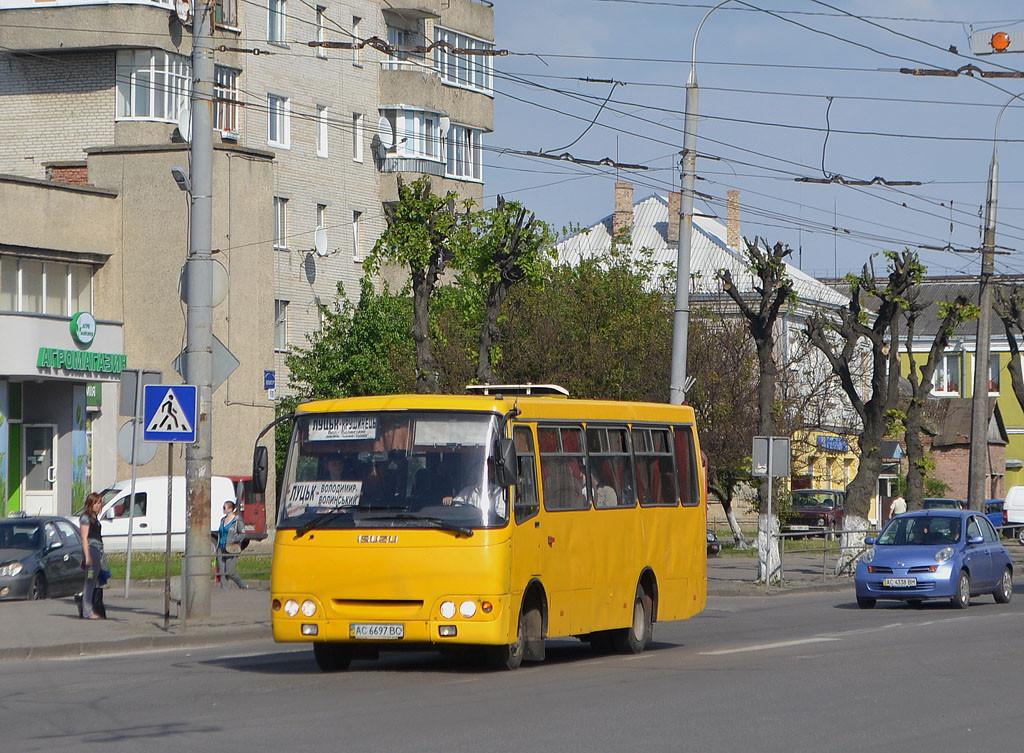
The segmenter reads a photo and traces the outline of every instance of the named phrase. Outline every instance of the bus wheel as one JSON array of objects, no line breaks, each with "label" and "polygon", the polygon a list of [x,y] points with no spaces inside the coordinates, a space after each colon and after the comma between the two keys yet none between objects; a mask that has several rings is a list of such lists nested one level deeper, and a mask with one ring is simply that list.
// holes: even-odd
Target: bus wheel
[{"label": "bus wheel", "polygon": [[652,626],[652,598],[638,585],[634,602],[633,619],[630,627],[612,631],[612,645],[617,651],[624,653],[641,654],[651,640]]},{"label": "bus wheel", "polygon": [[318,642],[313,644],[314,657],[319,668],[325,672],[334,672],[347,670],[352,659],[352,648],[344,644]]},{"label": "bus wheel", "polygon": [[515,670],[519,668],[522,662],[525,652],[527,626],[526,613],[521,610],[518,622],[516,641],[510,644],[490,647],[486,649],[487,664],[494,669],[503,670]]}]

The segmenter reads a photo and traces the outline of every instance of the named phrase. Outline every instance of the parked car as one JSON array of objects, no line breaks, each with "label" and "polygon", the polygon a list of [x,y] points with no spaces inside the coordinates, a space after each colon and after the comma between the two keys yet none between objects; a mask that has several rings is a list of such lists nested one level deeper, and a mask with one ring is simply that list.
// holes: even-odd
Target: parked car
[{"label": "parked car", "polygon": [[884,528],[876,540],[868,536],[864,542],[872,546],[858,562],[855,577],[857,603],[862,608],[873,608],[878,599],[902,600],[915,605],[926,599],[948,598],[953,607],[966,608],[972,595],[991,593],[1000,604],[1010,602],[1013,592],[1011,559],[986,515],[967,510],[931,509],[912,512],[895,517]]},{"label": "parked car", "polygon": [[846,493],[840,490],[814,489],[792,491],[791,512],[782,529],[786,531],[833,532],[842,528],[843,515]]},{"label": "parked car", "polygon": [[84,558],[81,539],[77,526],[66,518],[53,516],[22,516],[0,518],[0,600],[23,599],[41,599],[49,597],[73,595],[82,588],[83,581],[82,565]]},{"label": "parked car", "polygon": [[721,545],[716,533],[709,529],[707,531],[707,556],[717,556],[721,550]]},{"label": "parked car", "polygon": [[1004,500],[989,499],[985,501],[983,510],[986,516],[997,530],[1004,525]]},{"label": "parked car", "polygon": [[1024,486],[1014,486],[1007,491],[1004,506],[1004,534],[1010,537],[1016,537],[1020,543],[1024,546]]},{"label": "parked car", "polygon": [[949,498],[925,498],[922,505],[923,509],[944,509],[959,510],[966,509],[967,506],[964,500]]}]

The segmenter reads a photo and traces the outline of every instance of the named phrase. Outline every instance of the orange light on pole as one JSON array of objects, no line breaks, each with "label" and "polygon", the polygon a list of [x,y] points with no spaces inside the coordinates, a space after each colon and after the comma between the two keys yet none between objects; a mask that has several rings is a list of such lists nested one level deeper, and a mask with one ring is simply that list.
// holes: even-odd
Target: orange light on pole
[{"label": "orange light on pole", "polygon": [[991,46],[995,51],[1000,52],[1006,51],[1010,45],[1010,36],[1008,33],[999,31],[992,35],[990,42]]}]

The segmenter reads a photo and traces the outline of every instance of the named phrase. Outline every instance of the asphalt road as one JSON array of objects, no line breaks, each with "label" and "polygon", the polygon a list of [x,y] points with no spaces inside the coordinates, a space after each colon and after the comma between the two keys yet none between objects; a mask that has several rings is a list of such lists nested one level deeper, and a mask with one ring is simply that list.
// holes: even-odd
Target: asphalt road
[{"label": "asphalt road", "polygon": [[915,609],[894,605],[859,611],[851,590],[766,597],[713,597],[703,615],[686,622],[657,624],[654,646],[641,656],[594,656],[583,643],[549,642],[548,661],[510,673],[486,672],[468,660],[428,653],[386,654],[379,662],[357,661],[348,673],[319,673],[309,649],[260,641],[200,650],[176,650],[81,659],[14,661],[0,664],[0,748],[7,753],[68,750],[139,751],[565,751],[858,751],[926,752],[1021,748],[1017,698],[1024,630],[1024,590],[1007,606],[996,605],[991,597],[977,597],[968,611],[937,605]]}]

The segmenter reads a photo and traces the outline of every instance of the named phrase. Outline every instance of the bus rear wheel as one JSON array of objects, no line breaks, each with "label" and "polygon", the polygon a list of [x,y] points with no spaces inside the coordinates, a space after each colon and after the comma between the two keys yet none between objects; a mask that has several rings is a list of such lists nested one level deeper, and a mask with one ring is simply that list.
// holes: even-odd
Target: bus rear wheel
[{"label": "bus rear wheel", "polygon": [[321,671],[328,672],[345,671],[349,666],[352,659],[352,648],[346,644],[328,643],[313,643],[313,649],[316,662]]},{"label": "bus rear wheel", "polygon": [[622,653],[641,654],[651,641],[652,625],[652,598],[638,585],[634,603],[632,626],[612,631],[612,644],[616,651]]}]

